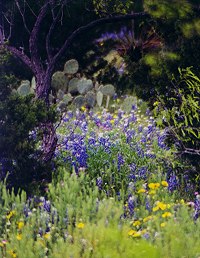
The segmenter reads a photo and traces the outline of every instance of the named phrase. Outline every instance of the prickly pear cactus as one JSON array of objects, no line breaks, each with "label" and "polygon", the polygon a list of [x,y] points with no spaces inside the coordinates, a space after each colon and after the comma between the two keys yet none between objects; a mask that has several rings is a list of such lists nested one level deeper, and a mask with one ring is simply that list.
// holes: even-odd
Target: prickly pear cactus
[{"label": "prickly pear cactus", "polygon": [[72,78],[69,82],[68,87],[68,92],[72,94],[74,94],[78,92],[77,86],[80,79],[76,78]]},{"label": "prickly pear cactus", "polygon": [[36,89],[36,80],[34,76],[33,75],[31,82],[31,89],[34,90]]},{"label": "prickly pear cactus", "polygon": [[113,96],[115,93],[115,89],[113,85],[112,84],[108,84],[106,85],[102,87],[101,86],[99,90],[103,93],[103,95],[109,96]]},{"label": "prickly pear cactus", "polygon": [[134,97],[132,96],[128,96],[130,97],[125,98],[122,104],[122,108],[121,106],[122,110],[124,110],[126,112],[130,112],[132,110],[132,106],[136,104],[137,104],[137,99]]},{"label": "prickly pear cactus", "polygon": [[54,90],[58,90],[60,89],[65,92],[67,89],[68,79],[65,74],[65,73],[61,71],[58,71],[54,73],[52,77],[52,81],[51,84],[52,88],[56,89]]},{"label": "prickly pear cactus", "polygon": [[21,84],[17,90],[17,93],[22,96],[25,96],[31,93],[31,91],[30,82],[27,80],[25,80],[21,82]]},{"label": "prickly pear cactus", "polygon": [[73,104],[77,107],[75,108],[80,108],[85,105],[86,102],[85,97],[84,97],[80,95],[76,97],[75,98],[73,102]]},{"label": "prickly pear cactus", "polygon": [[96,102],[96,98],[95,93],[90,91],[90,92],[87,93],[85,97],[87,107],[92,108],[94,107]]},{"label": "prickly pear cactus", "polygon": [[93,84],[92,80],[84,78],[81,78],[83,79],[79,80],[77,87],[79,93],[81,94],[85,94],[93,88]]},{"label": "prickly pear cactus", "polygon": [[69,60],[65,63],[64,68],[64,73],[69,74],[74,74],[78,72],[79,66],[78,61],[74,59],[70,59],[72,60]]},{"label": "prickly pear cactus", "polygon": [[100,91],[98,91],[96,95],[97,104],[100,108],[101,107],[103,100],[103,93]]},{"label": "prickly pear cactus", "polygon": [[62,97],[62,101],[60,101],[57,105],[59,109],[63,111],[67,108],[68,104],[72,101],[73,98],[72,98],[71,94],[64,94],[63,99]]},{"label": "prickly pear cactus", "polygon": [[57,94],[57,98],[60,100],[62,100],[64,96],[65,92],[64,94],[64,90],[63,92],[61,89],[59,89]]},{"label": "prickly pear cactus", "polygon": [[63,97],[62,101],[66,103],[66,105],[73,100],[72,95],[68,93],[69,94],[65,94]]}]

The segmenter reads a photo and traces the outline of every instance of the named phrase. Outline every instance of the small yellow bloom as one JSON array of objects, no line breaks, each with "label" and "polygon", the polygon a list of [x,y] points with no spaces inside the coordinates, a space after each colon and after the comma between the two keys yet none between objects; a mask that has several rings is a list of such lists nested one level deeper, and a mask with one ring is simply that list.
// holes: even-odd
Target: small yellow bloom
[{"label": "small yellow bloom", "polygon": [[166,223],[164,222],[160,224],[161,227],[165,227],[166,225]]},{"label": "small yellow bloom", "polygon": [[161,210],[165,210],[167,208],[167,204],[165,204],[161,202],[158,204],[158,205]]},{"label": "small yellow bloom", "polygon": [[82,229],[84,228],[85,224],[81,222],[77,224],[77,228]]},{"label": "small yellow bloom", "polygon": [[146,190],[142,188],[143,189],[139,189],[137,193],[145,193],[146,191]]},{"label": "small yellow bloom", "polygon": [[128,233],[129,236],[131,236],[137,232],[138,231],[132,230],[131,229]]},{"label": "small yellow bloom", "polygon": [[153,219],[153,216],[148,216],[144,218],[143,221],[144,222],[146,222]]},{"label": "small yellow bloom", "polygon": [[137,237],[141,237],[141,231],[137,231],[139,232],[134,233],[132,236],[136,238]]},{"label": "small yellow bloom", "polygon": [[133,226],[135,226],[136,227],[141,225],[141,222],[138,220],[137,220],[133,222]]},{"label": "small yellow bloom", "polygon": [[162,214],[163,219],[164,218],[171,217],[172,215],[172,213],[170,212],[166,212]]},{"label": "small yellow bloom", "polygon": [[159,207],[157,206],[155,207],[153,207],[153,212],[154,212],[159,210]]},{"label": "small yellow bloom", "polygon": [[181,204],[185,204],[185,202],[182,198],[180,201]]},{"label": "small yellow bloom", "polygon": [[156,191],[154,190],[150,190],[149,193],[151,195],[155,195],[156,193]]},{"label": "small yellow bloom", "polygon": [[113,124],[114,124],[115,121],[114,120],[110,120],[110,123]]},{"label": "small yellow bloom", "polygon": [[83,112],[87,109],[86,108],[85,106],[82,106],[81,109]]},{"label": "small yellow bloom", "polygon": [[51,236],[50,232],[48,232],[44,234],[44,238],[46,239],[50,239],[51,237]]},{"label": "small yellow bloom", "polygon": [[12,256],[10,257],[16,258],[17,256],[16,252],[14,250],[11,250],[7,252]]},{"label": "small yellow bloom", "polygon": [[162,186],[167,187],[168,187],[168,185],[167,181],[162,181],[161,184]]},{"label": "small yellow bloom", "polygon": [[20,241],[22,238],[22,234],[17,234],[16,238],[18,238],[16,239]]},{"label": "small yellow bloom", "polygon": [[117,117],[116,113],[113,117],[113,119],[116,119]]},{"label": "small yellow bloom", "polygon": [[154,190],[159,188],[160,187],[160,183],[150,183],[148,184],[149,188]]},{"label": "small yellow bloom", "polygon": [[116,101],[118,104],[120,101],[120,99],[117,98]]},{"label": "small yellow bloom", "polygon": [[20,221],[19,223],[18,221],[18,229],[21,230],[24,226],[24,222]]},{"label": "small yellow bloom", "polygon": [[6,217],[8,220],[16,214],[16,211],[13,210],[9,212]]},{"label": "small yellow bloom", "polygon": [[12,256],[10,257],[16,258],[17,256],[16,252],[12,250],[8,251],[8,253]]}]

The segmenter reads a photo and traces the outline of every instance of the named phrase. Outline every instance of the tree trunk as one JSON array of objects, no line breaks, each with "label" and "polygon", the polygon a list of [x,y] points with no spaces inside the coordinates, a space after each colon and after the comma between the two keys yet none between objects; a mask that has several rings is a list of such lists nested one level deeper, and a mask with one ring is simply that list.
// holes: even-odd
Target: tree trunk
[{"label": "tree trunk", "polygon": [[[57,144],[58,139],[56,134],[56,130],[52,121],[45,121],[47,122],[41,124],[40,128],[41,128],[43,133],[42,146],[42,155],[43,161],[47,162],[50,161],[53,157]],[[44,100],[47,107],[48,110],[50,106],[49,101],[49,93],[51,82],[51,74],[45,74],[44,72],[36,76],[36,95],[37,99],[41,99]]]}]

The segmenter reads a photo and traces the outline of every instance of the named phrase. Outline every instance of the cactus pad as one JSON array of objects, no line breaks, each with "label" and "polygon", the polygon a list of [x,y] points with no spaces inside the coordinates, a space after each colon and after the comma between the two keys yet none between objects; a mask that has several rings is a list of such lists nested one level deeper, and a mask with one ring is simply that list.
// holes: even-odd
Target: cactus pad
[{"label": "cactus pad", "polygon": [[79,80],[77,87],[79,93],[81,94],[85,94],[93,88],[93,84],[92,80],[84,78],[81,78],[83,79]]},{"label": "cactus pad", "polygon": [[57,98],[60,100],[62,100],[64,96],[64,93],[60,88],[57,93]]},{"label": "cactus pad", "polygon": [[101,107],[103,100],[103,93],[100,91],[98,91],[96,95],[96,98],[98,106]]},{"label": "cactus pad", "polygon": [[100,87],[100,91],[104,94],[103,95],[109,96],[113,96],[115,93],[115,89],[113,85],[112,84],[108,84],[102,87]]},{"label": "cactus pad", "polygon": [[53,89],[58,90],[60,89],[64,91],[64,93],[67,89],[68,80],[64,73],[65,72],[58,71],[54,73],[52,77],[52,84],[51,82],[52,88],[55,88]]},{"label": "cactus pad", "polygon": [[22,95],[20,96],[25,96],[31,93],[30,82],[27,80],[25,80],[21,82],[21,84],[17,90],[18,94]]},{"label": "cactus pad", "polygon": [[73,104],[77,107],[75,108],[80,108],[85,105],[86,100],[84,99],[86,98],[80,95],[78,96],[74,99]]},{"label": "cactus pad", "polygon": [[74,74],[78,72],[79,66],[78,61],[74,59],[70,59],[72,60],[69,60],[65,63],[64,68],[64,73],[70,74]]},{"label": "cactus pad", "polygon": [[68,87],[68,92],[72,94],[77,93],[78,92],[77,87],[78,83],[80,79],[76,78],[72,78],[69,82]]},{"label": "cactus pad", "polygon": [[94,107],[96,100],[95,93],[93,92],[88,92],[85,97],[86,102],[87,106],[87,107],[92,108]]},{"label": "cactus pad", "polygon": [[65,94],[63,97],[62,101],[66,103],[66,105],[70,102],[71,102],[73,98],[72,98],[71,94],[67,93],[69,94]]}]

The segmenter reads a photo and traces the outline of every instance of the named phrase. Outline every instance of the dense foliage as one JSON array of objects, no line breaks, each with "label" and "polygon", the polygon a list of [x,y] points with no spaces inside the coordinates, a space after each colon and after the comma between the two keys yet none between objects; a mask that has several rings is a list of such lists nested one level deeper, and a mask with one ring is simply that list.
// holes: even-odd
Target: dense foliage
[{"label": "dense foliage", "polygon": [[[1,71],[0,84],[0,118],[1,116],[0,125],[0,162],[1,166],[0,169],[1,181],[8,175],[7,182],[9,187],[15,187],[17,192],[18,187],[28,190],[31,184],[41,181],[43,179],[48,180],[50,177],[49,164],[43,164],[41,161],[41,152],[38,147],[38,144],[42,137],[42,130],[39,130],[39,125],[47,121],[56,121],[56,113],[53,108],[53,107],[48,110],[45,104],[42,100],[35,100],[33,95],[29,95],[24,97],[12,92],[18,81],[16,77],[13,76],[8,68],[11,62],[9,53],[2,53],[1,58],[1,63],[0,67]],[[38,127],[37,131],[32,131]]]}]

